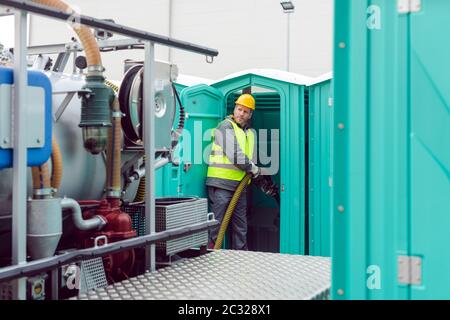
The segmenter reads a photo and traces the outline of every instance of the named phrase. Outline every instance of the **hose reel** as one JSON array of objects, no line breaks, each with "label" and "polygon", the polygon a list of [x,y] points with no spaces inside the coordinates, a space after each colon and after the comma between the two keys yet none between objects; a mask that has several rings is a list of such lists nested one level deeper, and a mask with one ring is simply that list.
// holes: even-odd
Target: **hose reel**
[{"label": "hose reel", "polygon": [[[135,146],[143,146],[144,137],[143,132],[143,79],[144,71],[143,64],[135,64],[128,69],[124,76],[119,92],[119,99],[121,112],[125,115],[122,118],[122,126],[124,134],[130,143]],[[175,117],[176,107],[171,80],[165,76],[170,65],[162,63],[155,63],[155,114],[155,134],[157,134],[155,141],[155,151],[159,153],[167,151],[171,149],[172,131]]]}]

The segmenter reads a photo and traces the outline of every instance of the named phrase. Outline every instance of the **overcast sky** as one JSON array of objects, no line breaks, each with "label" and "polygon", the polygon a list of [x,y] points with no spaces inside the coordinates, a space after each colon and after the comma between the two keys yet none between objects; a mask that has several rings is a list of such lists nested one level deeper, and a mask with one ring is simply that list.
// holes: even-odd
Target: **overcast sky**
[{"label": "overcast sky", "polygon": [[0,32],[0,43],[4,45],[5,48],[9,48],[14,46],[14,16],[3,16],[5,17],[0,17],[0,30],[2,30],[2,32]]}]

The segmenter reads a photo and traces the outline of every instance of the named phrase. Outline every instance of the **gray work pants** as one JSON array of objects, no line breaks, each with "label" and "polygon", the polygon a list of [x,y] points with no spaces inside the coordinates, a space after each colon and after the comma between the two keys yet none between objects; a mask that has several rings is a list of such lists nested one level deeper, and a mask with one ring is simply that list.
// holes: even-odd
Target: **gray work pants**
[{"label": "gray work pants", "polygon": [[[232,230],[231,235],[232,250],[248,250],[247,243],[247,217],[246,213],[247,209],[247,196],[245,190],[241,195],[237,203],[230,222]],[[214,187],[208,187],[208,194],[210,210],[214,213],[215,219],[222,223],[225,214],[234,192],[227,190]],[[220,225],[210,230],[209,241],[215,243],[220,227]]]}]

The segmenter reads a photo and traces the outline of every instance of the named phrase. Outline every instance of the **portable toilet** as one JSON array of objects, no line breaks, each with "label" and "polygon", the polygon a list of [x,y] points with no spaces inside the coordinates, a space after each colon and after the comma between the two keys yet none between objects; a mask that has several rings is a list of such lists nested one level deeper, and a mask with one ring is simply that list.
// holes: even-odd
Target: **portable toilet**
[{"label": "portable toilet", "polygon": [[[268,137],[265,157],[269,159],[269,163],[261,164],[259,156],[259,164],[274,169],[273,178],[280,188],[281,208],[277,206],[276,202],[252,186],[249,191],[248,213],[249,217],[248,244],[250,250],[302,254],[307,254],[309,245],[307,220],[305,216],[308,210],[306,206],[309,193],[305,178],[308,165],[305,156],[307,152],[307,129],[305,124],[308,120],[305,111],[305,97],[307,97],[308,86],[314,80],[309,77],[277,70],[255,69],[233,74],[210,85],[199,85],[183,89],[181,97],[188,114],[186,128],[193,134],[189,137],[184,136],[183,149],[190,149],[190,155],[183,154],[182,194],[206,196],[205,182],[207,169],[206,161],[211,141],[211,130],[233,110],[235,98],[243,92],[251,91],[256,100],[256,110],[252,119],[252,126],[257,132],[257,140],[266,141],[264,134]],[[276,224],[279,216],[279,226]]]},{"label": "portable toilet", "polygon": [[448,20],[450,1],[415,1],[416,6],[399,6],[396,1],[382,0],[369,7],[366,1],[339,1],[335,11],[334,76],[334,171],[332,284],[331,295],[333,299],[448,299],[450,284],[450,254],[448,247],[450,240],[450,98],[449,84],[450,80],[450,42],[443,41],[450,32]]},{"label": "portable toilet", "polygon": [[306,200],[306,204],[307,210],[306,221],[309,244],[309,250],[308,254],[318,256],[331,256],[331,210],[333,183],[333,111],[332,84],[332,73],[327,73],[313,80],[308,88],[305,105],[308,115],[307,127],[308,136],[306,140],[308,144],[306,157],[308,165],[306,177],[306,182],[309,187],[309,196]]},{"label": "portable toilet", "polygon": [[[156,170],[156,191],[155,193],[157,197],[175,197],[181,195],[182,186],[181,184],[182,178],[181,173],[184,169],[184,165],[175,165],[170,163]],[[179,100],[182,90],[189,87],[201,84],[208,84],[212,82],[212,80],[185,74],[178,74],[177,80],[173,83],[176,93],[174,91],[174,97],[176,105],[176,112],[173,130],[176,130],[179,122],[180,108]],[[177,163],[179,160],[182,140],[179,144],[174,153],[174,159]]]}]

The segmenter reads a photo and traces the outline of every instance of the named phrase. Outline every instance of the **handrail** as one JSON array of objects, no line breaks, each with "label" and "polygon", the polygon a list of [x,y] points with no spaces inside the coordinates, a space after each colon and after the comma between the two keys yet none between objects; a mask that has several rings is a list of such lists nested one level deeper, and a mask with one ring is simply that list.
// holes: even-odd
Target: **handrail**
[{"label": "handrail", "polygon": [[184,50],[202,54],[211,57],[219,55],[217,50],[183,41],[129,27],[84,15],[81,14],[74,17],[72,13],[69,13],[40,4],[24,0],[0,0],[0,5],[2,5],[13,8],[66,21],[71,20],[75,18],[76,22],[87,26],[107,30],[115,33],[153,42],[159,44]]}]

